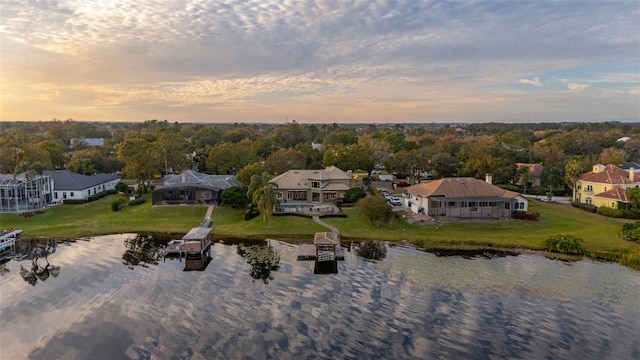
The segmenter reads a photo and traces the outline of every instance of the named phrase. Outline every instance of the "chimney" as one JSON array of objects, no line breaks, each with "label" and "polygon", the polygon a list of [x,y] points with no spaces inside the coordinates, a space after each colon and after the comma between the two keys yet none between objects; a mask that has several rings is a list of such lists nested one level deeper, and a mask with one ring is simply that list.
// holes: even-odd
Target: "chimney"
[{"label": "chimney", "polygon": [[630,168],[629,171],[629,178],[631,181],[635,181],[635,175],[634,168]]},{"label": "chimney", "polygon": [[490,174],[486,174],[485,180],[488,184],[492,184],[492,175]]}]

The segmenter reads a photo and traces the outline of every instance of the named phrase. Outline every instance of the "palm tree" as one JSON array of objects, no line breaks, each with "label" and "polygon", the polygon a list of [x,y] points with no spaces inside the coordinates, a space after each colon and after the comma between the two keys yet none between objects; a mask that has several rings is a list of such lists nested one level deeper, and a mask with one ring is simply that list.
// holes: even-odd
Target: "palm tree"
[{"label": "palm tree", "polygon": [[[251,176],[251,181],[248,187],[247,194],[248,199],[253,199],[253,194],[259,189],[263,187],[269,183],[270,177],[268,173],[267,172],[263,172],[263,173],[259,175],[255,175]],[[255,205],[255,200],[254,203]]]},{"label": "palm tree", "polygon": [[519,167],[516,173],[517,178],[523,187],[523,193],[527,194],[526,193],[527,187],[530,180],[531,182],[532,176],[529,166],[523,166]]},{"label": "palm tree", "polygon": [[274,207],[278,204],[277,195],[277,185],[273,183],[267,183],[267,184],[259,188],[253,193],[252,200],[257,207],[260,212],[263,216],[263,222],[269,219],[268,227],[270,227],[270,218],[273,213]]},{"label": "palm tree", "polygon": [[581,177],[584,172],[584,160],[583,156],[575,156],[570,159],[566,165],[565,170],[565,174],[564,178],[565,182],[572,190],[572,201],[576,201],[575,192],[575,188],[577,180]]}]

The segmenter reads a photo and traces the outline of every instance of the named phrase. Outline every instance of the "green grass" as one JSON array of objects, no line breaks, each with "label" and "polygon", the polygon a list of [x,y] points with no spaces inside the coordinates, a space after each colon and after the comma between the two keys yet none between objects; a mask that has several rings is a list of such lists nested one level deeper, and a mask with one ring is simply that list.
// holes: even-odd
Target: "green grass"
[{"label": "green grass", "polygon": [[151,206],[150,193],[145,196],[147,202],[137,206],[127,206],[117,212],[111,211],[111,202],[121,195],[110,195],[96,201],[79,205],[62,205],[47,209],[45,213],[24,219],[16,214],[0,214],[0,227],[23,229],[23,237],[43,237],[66,238],[121,233],[136,233],[140,232],[159,233],[185,233],[191,228],[199,225],[206,213],[207,206]]},{"label": "green grass", "polygon": [[[640,269],[640,244],[627,241],[618,236],[623,223],[630,220],[608,218],[565,205],[531,201],[529,211],[541,213],[539,221],[514,220],[510,221],[466,222],[447,222],[436,228],[432,226],[414,227],[399,219],[392,224],[379,228],[369,225],[366,219],[358,214],[354,208],[343,208],[348,218],[327,218],[322,220],[340,229],[343,239],[351,240],[368,239],[388,241],[407,241],[426,248],[456,247],[460,246],[506,248],[543,249],[543,242],[551,235],[560,234],[572,235],[583,239],[586,252],[592,257],[616,261]],[[151,206],[150,194],[146,194],[147,203],[133,207],[128,206],[117,212],[112,212],[110,204],[119,195],[111,195],[97,201],[80,205],[63,205],[48,209],[45,213],[26,219],[20,217],[16,214],[0,214],[0,228],[23,228],[25,237],[43,237],[67,238],[118,233],[161,233],[184,234],[191,228],[199,225],[206,212],[206,206]],[[243,215],[245,210],[218,206],[213,213],[213,235],[217,238],[285,238],[308,242],[312,239],[315,232],[328,231],[311,219],[291,216],[272,217],[270,226],[259,217],[245,222]]]},{"label": "green grass", "polygon": [[254,238],[263,237],[297,238],[304,241],[308,241],[312,239],[315,232],[320,232],[327,231],[327,228],[320,226],[311,219],[294,216],[272,216],[270,222],[270,227],[268,222],[263,222],[262,216],[257,217],[248,221],[244,221],[244,209],[234,209],[226,207],[217,207],[214,211],[212,218],[215,236],[239,238],[248,237]]},{"label": "green grass", "polygon": [[518,247],[533,249],[541,249],[545,240],[552,235],[562,233],[582,238],[587,251],[609,250],[616,249],[621,250],[640,251],[640,245],[625,240],[617,235],[623,224],[629,220],[608,218],[580,210],[569,205],[551,204],[531,200],[529,211],[541,213],[539,221],[514,220],[510,221],[466,222],[445,222],[438,228],[432,226],[418,227],[407,225],[400,219],[390,226],[378,228],[369,225],[366,219],[355,213],[355,209],[343,209],[350,216],[346,218],[331,218],[324,221],[337,227],[345,238],[373,239],[397,241],[404,240],[420,244],[426,247],[434,247],[450,244],[479,245],[511,248]]}]

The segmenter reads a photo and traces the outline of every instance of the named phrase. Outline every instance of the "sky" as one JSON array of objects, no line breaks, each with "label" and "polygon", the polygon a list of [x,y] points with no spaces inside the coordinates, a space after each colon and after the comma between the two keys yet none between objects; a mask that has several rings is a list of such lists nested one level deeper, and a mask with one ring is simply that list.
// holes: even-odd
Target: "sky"
[{"label": "sky", "polygon": [[82,121],[141,121],[153,119],[183,122],[282,122],[295,120],[301,123],[429,123],[593,121],[640,121],[640,1],[486,1],[288,0],[274,1],[252,0],[0,0],[0,121],[71,119]]}]

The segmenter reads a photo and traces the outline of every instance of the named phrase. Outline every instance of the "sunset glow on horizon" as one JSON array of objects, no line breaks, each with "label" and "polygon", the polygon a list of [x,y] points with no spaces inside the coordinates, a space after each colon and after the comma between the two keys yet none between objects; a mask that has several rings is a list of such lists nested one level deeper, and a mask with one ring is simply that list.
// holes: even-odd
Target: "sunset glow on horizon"
[{"label": "sunset glow on horizon", "polygon": [[488,1],[474,2],[452,1],[204,1],[63,0],[55,1],[9,0],[0,3],[0,121],[28,121],[72,118],[83,121],[138,121],[153,119],[183,122],[282,122],[286,119],[309,123],[487,122],[640,120],[640,1]]}]

